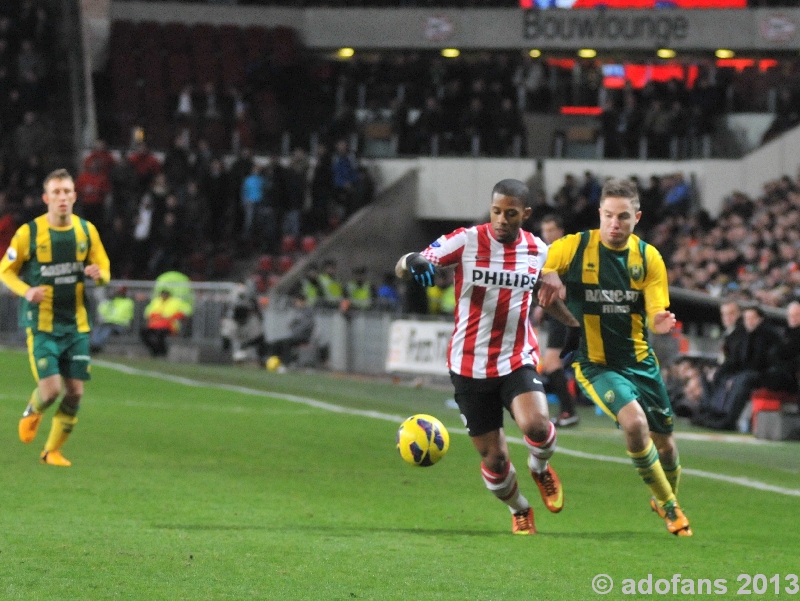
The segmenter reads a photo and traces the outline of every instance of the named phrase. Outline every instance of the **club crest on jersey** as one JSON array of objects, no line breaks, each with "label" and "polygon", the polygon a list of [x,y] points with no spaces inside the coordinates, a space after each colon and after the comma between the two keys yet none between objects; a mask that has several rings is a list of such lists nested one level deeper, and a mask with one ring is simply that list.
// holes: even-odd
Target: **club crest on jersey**
[{"label": "club crest on jersey", "polygon": [[437,239],[436,241],[432,242],[430,246],[434,248],[438,248],[442,246],[441,245]]},{"label": "club crest on jersey", "polygon": [[87,251],[88,247],[87,243],[84,241],[82,241],[78,243],[78,252],[83,253]]},{"label": "club crest on jersey", "polygon": [[538,258],[534,256],[528,256],[528,263],[529,267],[533,269],[533,273],[536,273],[538,266]]},{"label": "club crest on jersey", "polygon": [[45,358],[40,358],[37,362],[37,368],[41,370],[47,368],[48,364],[48,360]]},{"label": "club crest on jersey", "polygon": [[605,393],[604,398],[606,404],[611,404],[614,402],[615,398],[615,394],[613,390],[609,390]]},{"label": "club crest on jersey", "polygon": [[629,265],[628,269],[630,277],[634,281],[638,281],[642,279],[643,275],[643,270],[642,265],[636,264],[632,264],[634,265]]}]

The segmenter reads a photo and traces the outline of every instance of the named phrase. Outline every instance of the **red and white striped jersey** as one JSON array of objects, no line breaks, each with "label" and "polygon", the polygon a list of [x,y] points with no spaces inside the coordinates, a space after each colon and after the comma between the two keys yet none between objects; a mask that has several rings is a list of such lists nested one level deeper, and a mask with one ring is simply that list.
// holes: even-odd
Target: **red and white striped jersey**
[{"label": "red and white striped jersey", "polygon": [[448,368],[461,376],[482,379],[506,375],[524,365],[537,365],[539,360],[539,346],[529,319],[529,313],[533,298],[533,287],[547,258],[547,245],[539,238],[521,229],[516,243],[504,244],[495,240],[490,223],[477,226],[458,229],[437,239],[421,253],[424,257],[436,266],[456,266],[454,283],[456,300],[455,325],[448,349]]}]

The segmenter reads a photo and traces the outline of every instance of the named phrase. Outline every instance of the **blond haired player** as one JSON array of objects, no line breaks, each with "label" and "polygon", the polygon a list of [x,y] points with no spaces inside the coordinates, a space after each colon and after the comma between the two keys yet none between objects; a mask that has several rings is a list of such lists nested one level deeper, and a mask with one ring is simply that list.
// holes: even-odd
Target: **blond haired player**
[{"label": "blond haired player", "polygon": [[573,366],[577,381],[586,396],[617,422],[625,437],[627,451],[643,481],[651,491],[651,508],[666,521],[667,531],[678,536],[692,536],[692,530],[676,498],[681,467],[673,430],[673,411],[654,352],[648,341],[648,330],[660,334],[667,334],[676,324],[675,314],[667,310],[669,299],[666,267],[658,250],[632,234],[641,214],[637,187],[631,180],[609,179],[602,189],[599,208],[600,228],[567,236],[553,242],[543,270],[539,299],[543,306],[565,295],[567,307],[581,324],[581,344],[575,353]]},{"label": "blond haired player", "polygon": [[63,391],[63,397],[53,418],[51,430],[40,457],[44,464],[67,467],[72,464],[60,452],[75,424],[85,381],[90,379],[89,333],[91,328],[87,308],[85,284],[88,277],[102,286],[110,280],[110,262],[94,225],[72,213],[76,197],[73,178],[65,169],[59,169],[49,174],[44,181],[43,200],[47,208],[46,213],[21,226],[16,232],[0,263],[0,280],[21,298],[19,320],[26,330],[30,363],[37,385],[19,424],[19,435],[22,442],[29,443],[34,440],[44,411],[56,402]]}]

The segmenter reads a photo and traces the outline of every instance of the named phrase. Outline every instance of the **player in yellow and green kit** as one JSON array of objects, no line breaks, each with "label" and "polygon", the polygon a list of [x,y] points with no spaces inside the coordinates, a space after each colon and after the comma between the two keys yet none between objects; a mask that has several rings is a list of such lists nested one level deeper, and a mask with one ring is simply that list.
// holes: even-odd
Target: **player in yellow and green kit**
[{"label": "player in yellow and green kit", "polygon": [[692,530],[676,499],[680,470],[679,456],[673,433],[673,411],[661,375],[657,359],[647,339],[647,329],[659,334],[669,333],[676,321],[674,314],[668,311],[669,301],[666,267],[659,251],[631,233],[641,216],[638,192],[632,180],[611,179],[603,186],[600,202],[600,228],[562,237],[551,245],[541,278],[540,303],[545,307],[557,297],[565,298],[568,308],[581,324],[581,342],[574,355],[574,367],[577,381],[584,393],[617,422],[625,434],[627,451],[640,475],[652,492],[651,506],[666,522],[668,531],[679,536],[692,536]]},{"label": "player in yellow and green kit", "polygon": [[19,425],[20,439],[26,443],[34,441],[43,412],[63,394],[41,457],[42,463],[66,467],[72,464],[61,454],[61,448],[74,427],[85,380],[90,380],[90,321],[86,302],[85,281],[89,277],[102,286],[110,280],[110,262],[94,225],[72,213],[76,195],[73,178],[65,169],[59,169],[49,174],[44,181],[43,199],[48,212],[17,229],[8,249],[0,262],[0,280],[20,297],[20,324],[26,328],[30,363],[37,384]]}]

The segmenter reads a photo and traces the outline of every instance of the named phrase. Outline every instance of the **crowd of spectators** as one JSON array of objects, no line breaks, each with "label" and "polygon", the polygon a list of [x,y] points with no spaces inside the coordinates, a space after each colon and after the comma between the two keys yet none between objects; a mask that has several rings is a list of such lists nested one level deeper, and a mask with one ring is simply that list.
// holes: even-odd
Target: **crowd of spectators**
[{"label": "crowd of spectators", "polygon": [[[622,89],[606,88],[600,60],[551,61],[511,52],[479,52],[451,59],[419,52],[373,54],[344,61],[324,59],[313,68],[314,87],[328,92],[317,112],[316,130],[322,135],[338,137],[356,135],[366,145],[371,136],[391,131],[398,155],[422,154],[511,156],[525,153],[524,113],[557,113],[562,106],[602,107],[596,130],[605,139],[604,157],[680,158],[699,154],[701,139],[714,131],[716,118],[729,111],[774,111],[776,116],[771,132],[779,132],[796,122],[796,100],[800,82],[799,62],[790,60],[762,73],[753,67],[743,70],[716,67],[714,61],[699,62],[695,79],[689,87],[689,64],[683,80],[650,81],[638,90],[628,82]],[[769,99],[771,92],[778,98],[771,108]]]},{"label": "crowd of spectators", "polygon": [[55,63],[52,15],[47,4],[33,0],[22,0],[0,4],[0,246],[6,247],[16,228],[19,215],[23,218],[40,214],[41,183],[45,172],[53,167],[53,161],[57,158],[55,130],[52,124],[53,116],[48,99],[54,97],[49,89]]},{"label": "crowd of spectators", "polygon": [[712,70],[704,69],[690,90],[681,81],[674,79],[662,84],[651,81],[640,90],[636,90],[628,84],[622,89],[606,95],[600,120],[601,124],[600,130],[604,138],[604,158],[637,158],[643,153],[649,158],[679,158],[692,156],[691,143],[714,131],[716,117],[724,112],[724,96]]},{"label": "crowd of spectators", "polygon": [[755,301],[767,306],[784,307],[791,301],[800,299],[800,189],[800,180],[785,176],[779,179],[765,183],[763,193],[756,198],[752,198],[740,191],[735,191],[726,199],[719,215],[713,220],[704,212],[669,216],[654,227],[649,240],[660,247],[667,261],[670,285],[703,292],[716,296]]},{"label": "crowd of spectators", "polygon": [[[112,153],[101,139],[86,157],[74,180],[79,199],[75,211],[97,225],[111,260],[114,279],[153,279],[164,271],[178,270],[197,280],[231,278],[236,261],[261,254],[285,255],[279,269],[286,272],[296,254],[313,250],[316,240],[336,228],[343,219],[371,199],[370,177],[348,149],[346,141],[337,145],[336,153],[319,144],[314,162],[299,148],[288,157],[257,158],[245,147],[230,162],[214,154],[202,140],[193,146],[186,136],[178,136],[166,153],[156,154],[141,140],[127,154]],[[22,202],[1,202],[7,195],[0,194],[0,223],[0,244],[6,244],[17,227],[41,213],[40,198],[44,170],[38,169],[31,176]]]},{"label": "crowd of spectators", "polygon": [[[716,119],[728,111],[773,112],[776,117],[768,138],[797,121],[797,94],[800,89],[800,61],[786,58],[769,66],[733,67],[702,59],[677,65],[684,75],[663,82],[654,78],[638,89],[628,81],[623,88],[605,86],[604,61],[593,59],[551,59],[514,51],[477,51],[446,59],[436,52],[411,51],[360,52],[347,60],[302,51],[296,36],[282,35],[291,51],[286,58],[256,48],[274,33],[253,27],[239,31],[247,47],[236,69],[227,65],[220,74],[202,72],[200,65],[223,60],[199,42],[203,35],[236,40],[237,32],[205,30],[173,36],[179,24],[151,25],[146,36],[133,33],[132,25],[116,22],[114,31],[126,32],[130,43],[113,43],[109,70],[115,99],[103,106],[113,107],[113,115],[103,117],[113,141],[125,138],[131,125],[143,124],[152,139],[161,138],[164,130],[189,130],[193,138],[204,138],[215,152],[237,151],[241,146],[255,147],[259,152],[273,152],[287,145],[309,147],[312,136],[330,145],[343,138],[371,154],[519,156],[526,153],[524,113],[556,113],[563,106],[577,105],[602,108],[594,130],[603,137],[606,158],[628,157],[675,158],[700,155],[702,139],[713,131]],[[155,100],[137,101],[140,86],[147,89],[146,99],[162,88],[176,90],[176,94],[158,93]],[[194,81],[186,64],[190,55],[196,63]],[[235,70],[242,72],[237,78],[226,73]],[[163,66],[153,70],[153,60]],[[165,74],[157,80],[152,72]]]}]

